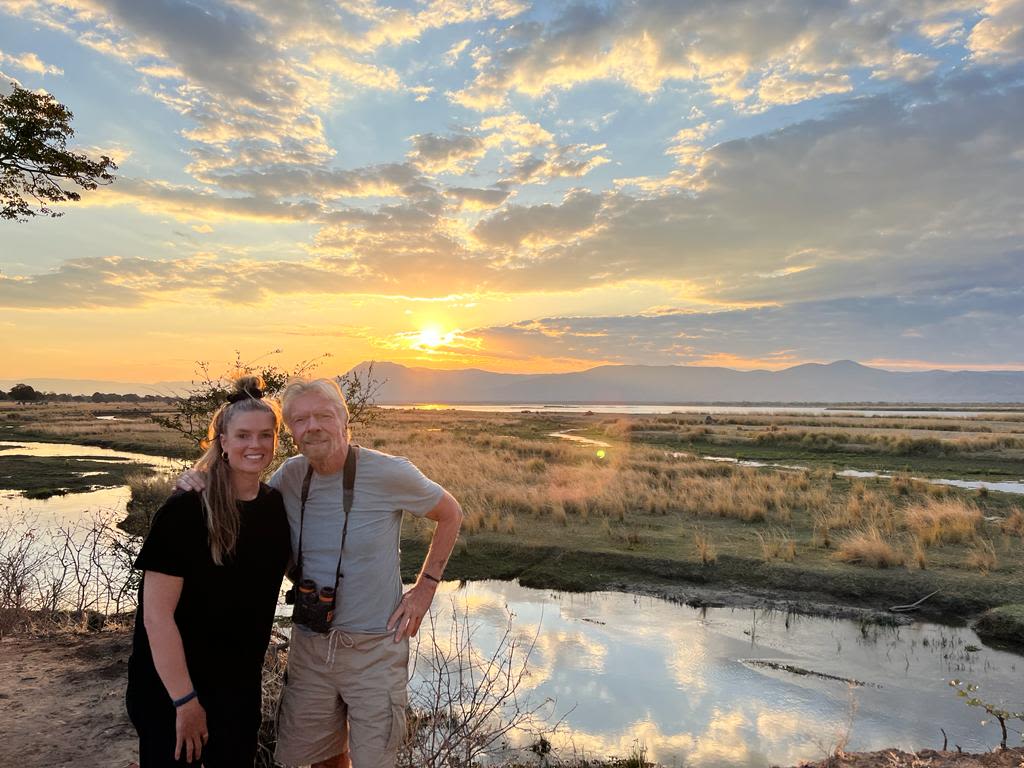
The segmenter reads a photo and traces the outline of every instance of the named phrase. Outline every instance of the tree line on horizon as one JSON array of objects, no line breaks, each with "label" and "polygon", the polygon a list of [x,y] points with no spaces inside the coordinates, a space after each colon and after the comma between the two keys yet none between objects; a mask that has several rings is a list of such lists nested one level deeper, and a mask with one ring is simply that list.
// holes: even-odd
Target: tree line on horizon
[{"label": "tree line on horizon", "polygon": [[19,383],[6,392],[0,388],[0,400],[13,401],[19,404],[46,402],[83,402],[106,403],[127,402],[138,403],[167,402],[175,398],[162,395],[141,395],[133,393],[122,394],[95,392],[90,395],[74,395],[67,393],[58,393],[46,391],[39,391],[27,384]]}]

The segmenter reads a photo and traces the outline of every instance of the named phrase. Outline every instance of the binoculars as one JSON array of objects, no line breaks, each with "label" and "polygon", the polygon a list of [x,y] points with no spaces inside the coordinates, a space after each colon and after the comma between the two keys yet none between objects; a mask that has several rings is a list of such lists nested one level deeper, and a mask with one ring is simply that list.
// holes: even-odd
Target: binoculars
[{"label": "binoculars", "polygon": [[336,590],[332,587],[323,587],[318,590],[314,581],[310,579],[301,579],[298,584],[287,591],[285,597],[286,604],[293,604],[293,620],[295,624],[300,624],[317,633],[327,633],[331,628],[335,612]]}]

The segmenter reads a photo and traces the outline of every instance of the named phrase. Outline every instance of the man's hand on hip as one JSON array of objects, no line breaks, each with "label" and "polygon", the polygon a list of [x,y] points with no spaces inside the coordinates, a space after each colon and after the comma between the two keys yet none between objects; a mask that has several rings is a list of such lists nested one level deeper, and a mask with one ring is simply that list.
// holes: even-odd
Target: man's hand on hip
[{"label": "man's hand on hip", "polygon": [[423,618],[429,609],[437,586],[434,582],[421,576],[415,585],[404,594],[398,606],[389,619],[387,626],[389,632],[394,632],[394,642],[399,642],[404,638],[410,638],[417,634]]}]

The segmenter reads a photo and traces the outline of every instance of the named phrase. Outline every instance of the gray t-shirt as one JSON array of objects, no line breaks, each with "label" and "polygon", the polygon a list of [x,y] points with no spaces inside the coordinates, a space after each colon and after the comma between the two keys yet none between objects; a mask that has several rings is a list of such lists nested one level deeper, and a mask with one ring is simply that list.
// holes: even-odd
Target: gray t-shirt
[{"label": "gray t-shirt", "polygon": [[[401,599],[400,538],[403,510],[422,517],[438,504],[443,494],[442,487],[429,479],[407,459],[360,447],[359,451],[352,508],[341,566],[344,576],[340,581],[333,627],[359,633],[386,633],[388,620]],[[330,475],[313,474],[305,510],[303,540],[303,578],[312,578],[319,587],[334,585],[343,525],[343,471]],[[282,493],[291,530],[293,553],[298,556],[302,484],[309,465],[304,455],[289,458],[268,481]]]}]

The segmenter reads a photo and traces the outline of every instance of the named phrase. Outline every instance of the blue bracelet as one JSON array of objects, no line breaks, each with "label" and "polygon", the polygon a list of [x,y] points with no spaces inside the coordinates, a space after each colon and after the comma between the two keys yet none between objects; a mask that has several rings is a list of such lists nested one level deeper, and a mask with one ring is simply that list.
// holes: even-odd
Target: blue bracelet
[{"label": "blue bracelet", "polygon": [[179,708],[198,696],[194,688],[191,692],[180,698],[172,700],[172,702],[175,708]]}]

